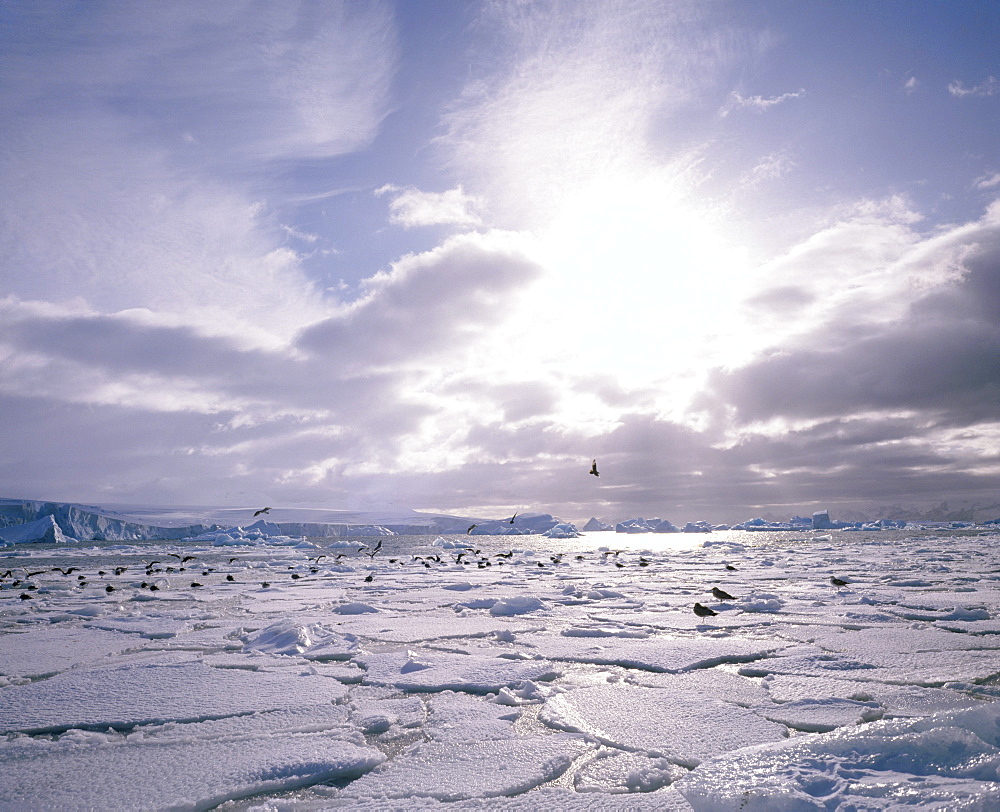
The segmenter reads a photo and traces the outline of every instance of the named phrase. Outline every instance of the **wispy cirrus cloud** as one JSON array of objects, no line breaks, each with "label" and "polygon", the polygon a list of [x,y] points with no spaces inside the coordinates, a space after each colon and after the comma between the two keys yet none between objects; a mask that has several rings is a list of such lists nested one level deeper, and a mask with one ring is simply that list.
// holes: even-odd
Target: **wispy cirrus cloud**
[{"label": "wispy cirrus cloud", "polygon": [[1000,82],[995,77],[991,75],[978,84],[970,86],[959,80],[954,80],[948,84],[948,90],[951,95],[959,98],[972,97],[987,97],[1000,93]]},{"label": "wispy cirrus cloud", "polygon": [[777,96],[765,97],[760,95],[744,96],[737,91],[731,91],[727,104],[720,110],[720,115],[724,117],[734,110],[748,109],[753,112],[761,113],[786,102],[790,100],[803,97],[806,93],[805,88],[795,91],[783,93]]},{"label": "wispy cirrus cloud", "polygon": [[26,298],[81,297],[99,309],[143,307],[219,320],[266,320],[279,332],[294,323],[284,305],[317,317],[325,307],[275,220],[284,191],[267,176],[280,163],[342,154],[370,143],[391,105],[389,91],[397,60],[392,19],[385,7],[332,3],[319,8],[297,3],[259,10],[243,0],[230,0],[205,6],[138,8],[111,2],[88,3],[87,14],[68,15],[60,2],[5,9],[5,82],[0,95],[6,114],[0,128],[8,153],[0,173],[5,192],[0,205],[0,242],[5,248],[5,289]]}]

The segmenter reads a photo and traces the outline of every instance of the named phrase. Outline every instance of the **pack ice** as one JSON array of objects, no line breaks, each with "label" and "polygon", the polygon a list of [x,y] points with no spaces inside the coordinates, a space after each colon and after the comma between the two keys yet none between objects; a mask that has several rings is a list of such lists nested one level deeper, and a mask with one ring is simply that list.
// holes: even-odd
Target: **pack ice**
[{"label": "pack ice", "polygon": [[[986,809],[1000,808],[1000,594],[997,533],[991,529],[790,532],[628,533],[614,550],[605,546],[608,532],[524,536],[447,534],[296,538],[264,523],[158,541],[140,539],[63,544],[57,538],[0,548],[0,808],[233,809],[637,809],[641,810]],[[696,602],[716,613],[694,614]]]}]

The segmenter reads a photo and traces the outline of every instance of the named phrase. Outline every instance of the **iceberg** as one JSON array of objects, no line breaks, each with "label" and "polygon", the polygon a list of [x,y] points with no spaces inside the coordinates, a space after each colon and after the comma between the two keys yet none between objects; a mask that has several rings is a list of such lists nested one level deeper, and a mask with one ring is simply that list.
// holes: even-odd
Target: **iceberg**
[{"label": "iceberg", "polygon": [[37,520],[21,524],[0,528],[0,546],[5,546],[23,543],[58,543],[77,542],[76,538],[65,535],[51,514]]}]

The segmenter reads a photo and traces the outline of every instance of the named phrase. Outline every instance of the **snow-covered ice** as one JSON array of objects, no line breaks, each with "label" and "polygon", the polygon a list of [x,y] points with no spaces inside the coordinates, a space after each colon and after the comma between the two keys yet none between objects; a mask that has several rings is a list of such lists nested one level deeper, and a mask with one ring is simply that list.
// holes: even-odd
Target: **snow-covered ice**
[{"label": "snow-covered ice", "polygon": [[[539,536],[475,535],[383,536],[377,553],[371,536],[291,538],[265,522],[180,540],[64,543],[55,538],[0,548],[0,808],[298,809],[759,809],[997,809],[1000,805],[1000,534],[979,529],[801,534],[749,531],[669,533],[658,519],[659,532],[616,537],[616,549],[601,548],[609,533]],[[718,612],[705,618],[691,612],[696,601]],[[713,597],[712,586],[732,594],[733,601]]]}]

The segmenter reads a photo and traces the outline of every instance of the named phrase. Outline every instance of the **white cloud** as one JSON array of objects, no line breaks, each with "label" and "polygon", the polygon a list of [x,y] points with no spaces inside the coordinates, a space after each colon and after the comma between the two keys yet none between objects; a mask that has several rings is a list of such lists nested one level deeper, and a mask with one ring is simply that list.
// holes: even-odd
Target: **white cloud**
[{"label": "white cloud", "polygon": [[920,82],[914,76],[910,76],[903,84],[903,89],[905,93],[910,94],[914,93],[918,89]]},{"label": "white cloud", "polygon": [[991,189],[1000,186],[1000,173],[993,173],[981,176],[974,181],[975,188],[980,189]]},{"label": "white cloud", "polygon": [[760,95],[745,97],[736,91],[731,92],[728,103],[720,113],[724,116],[734,109],[749,109],[754,112],[762,112],[792,99],[799,98],[806,94],[804,88],[797,91],[789,92],[773,97],[764,97]]},{"label": "white cloud", "polygon": [[489,36],[493,53],[509,55],[505,61],[484,61],[486,72],[472,77],[444,117],[445,134],[436,142],[446,153],[448,166],[460,170],[467,187],[488,198],[492,217],[506,228],[535,228],[548,222],[563,203],[599,177],[651,161],[651,130],[691,100],[693,90],[710,81],[716,65],[727,58],[728,43],[725,30],[703,30],[700,4],[639,0],[624,5],[612,2],[567,3],[563,2],[488,4],[479,28]]},{"label": "white cloud", "polygon": [[376,196],[392,194],[389,205],[391,222],[407,228],[422,226],[441,225],[476,226],[483,224],[479,213],[485,202],[480,198],[467,195],[461,187],[438,193],[421,191],[412,187],[401,188],[391,185],[385,185],[375,191]]},{"label": "white cloud", "polygon": [[44,52],[12,46],[4,63],[8,79],[0,93],[5,115],[0,128],[7,156],[0,171],[0,242],[5,248],[5,290],[29,299],[81,297],[103,311],[140,307],[188,315],[191,321],[248,323],[285,335],[326,312],[326,305],[303,271],[299,255],[288,248],[273,205],[282,198],[278,189],[259,180],[269,162],[338,155],[370,143],[387,111],[396,53],[391,19],[383,6],[346,4],[258,6],[239,0],[182,7],[158,4],[145,9],[113,2],[92,2],[78,15],[66,15],[58,4],[41,5],[6,36],[44,45]]},{"label": "white cloud", "polygon": [[979,97],[992,96],[1000,91],[1000,82],[992,75],[987,77],[984,81],[976,85],[969,87],[959,80],[955,80],[949,83],[948,90],[951,95],[961,98],[972,96]]}]

